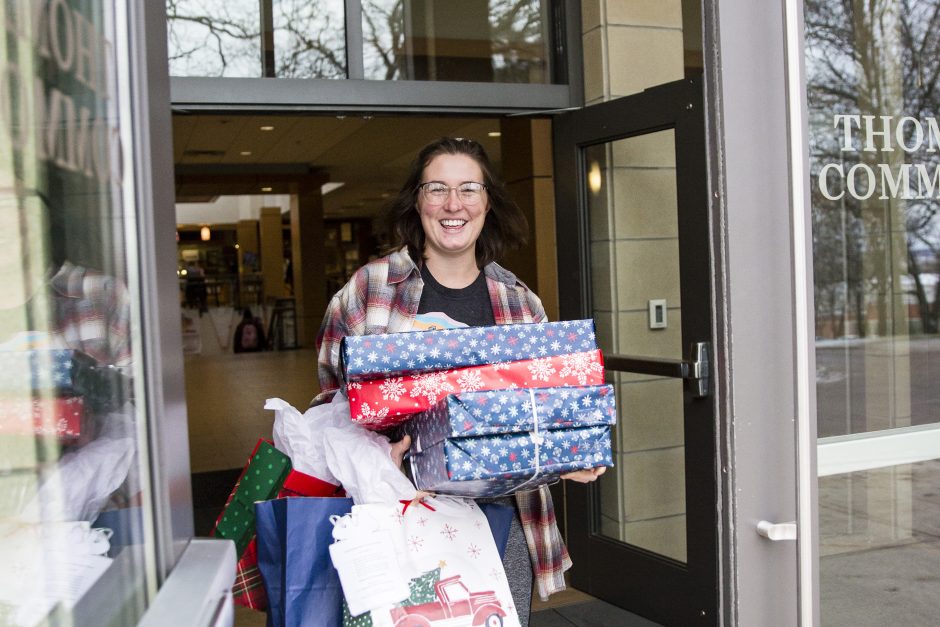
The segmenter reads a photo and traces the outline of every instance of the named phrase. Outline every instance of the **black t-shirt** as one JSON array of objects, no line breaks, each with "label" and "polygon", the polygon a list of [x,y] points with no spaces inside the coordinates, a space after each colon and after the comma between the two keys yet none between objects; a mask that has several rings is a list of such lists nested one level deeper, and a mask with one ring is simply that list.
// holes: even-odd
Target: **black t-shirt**
[{"label": "black t-shirt", "polygon": [[424,286],[414,327],[415,330],[426,330],[467,326],[495,326],[495,321],[485,276],[483,272],[466,288],[454,289],[443,286],[436,280],[424,264],[421,269]]}]

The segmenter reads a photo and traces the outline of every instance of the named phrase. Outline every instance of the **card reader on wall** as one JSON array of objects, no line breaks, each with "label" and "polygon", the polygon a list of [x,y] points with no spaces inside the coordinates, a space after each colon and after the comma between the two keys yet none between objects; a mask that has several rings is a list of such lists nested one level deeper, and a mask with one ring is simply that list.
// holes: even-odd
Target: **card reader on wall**
[{"label": "card reader on wall", "polygon": [[667,314],[666,299],[654,299],[648,301],[649,315],[649,329],[663,329],[667,327]]}]

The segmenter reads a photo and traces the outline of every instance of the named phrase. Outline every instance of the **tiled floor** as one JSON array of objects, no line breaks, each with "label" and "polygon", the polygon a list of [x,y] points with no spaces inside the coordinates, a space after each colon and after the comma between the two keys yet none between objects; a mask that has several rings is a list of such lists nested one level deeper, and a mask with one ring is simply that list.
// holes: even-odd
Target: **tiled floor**
[{"label": "tiled floor", "polygon": [[185,367],[190,443],[191,472],[195,473],[243,467],[259,437],[271,438],[274,412],[263,409],[266,399],[278,396],[303,411],[319,390],[316,372],[316,352],[310,348],[300,350],[234,354],[192,355],[185,357]]}]

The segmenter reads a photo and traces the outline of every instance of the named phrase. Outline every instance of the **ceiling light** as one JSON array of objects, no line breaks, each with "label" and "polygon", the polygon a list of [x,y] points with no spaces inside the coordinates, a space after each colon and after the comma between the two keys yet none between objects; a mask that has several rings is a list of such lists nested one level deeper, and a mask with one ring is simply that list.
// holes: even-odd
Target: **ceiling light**
[{"label": "ceiling light", "polygon": [[203,225],[200,230],[200,237],[202,241],[209,241],[211,238],[211,232],[209,226]]},{"label": "ceiling light", "polygon": [[240,155],[245,156],[249,156],[253,153],[250,151],[242,151],[241,150]]},{"label": "ceiling light", "polygon": [[501,136],[501,132],[499,131],[490,131],[492,132],[488,132],[488,136],[491,137],[499,137]]},{"label": "ceiling light", "polygon": [[263,192],[270,192],[274,189],[271,187],[262,187],[261,190]]},{"label": "ceiling light", "polygon": [[600,192],[602,185],[602,177],[599,164],[595,161],[591,165],[588,176],[588,184],[591,191],[596,194]]},{"label": "ceiling light", "polygon": [[261,131],[273,131],[275,127],[270,125],[265,125],[259,127]]},{"label": "ceiling light", "polygon": [[326,182],[321,187],[321,194],[325,195],[345,185],[345,182]]}]

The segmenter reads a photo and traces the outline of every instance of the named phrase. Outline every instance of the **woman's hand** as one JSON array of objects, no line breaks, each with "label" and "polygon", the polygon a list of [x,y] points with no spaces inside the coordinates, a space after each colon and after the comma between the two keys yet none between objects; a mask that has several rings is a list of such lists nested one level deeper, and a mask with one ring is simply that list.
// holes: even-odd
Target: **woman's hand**
[{"label": "woman's hand", "polygon": [[561,475],[561,478],[574,481],[581,483],[589,483],[594,481],[599,477],[606,472],[606,467],[601,466],[595,468],[575,471]]},{"label": "woman's hand", "polygon": [[401,440],[391,443],[391,447],[390,454],[393,461],[397,467],[401,468],[403,463],[403,459],[411,444],[411,435],[405,435]]}]

